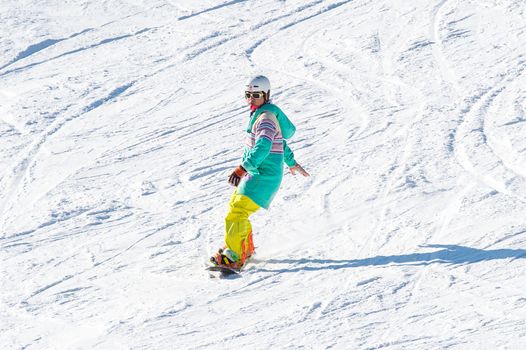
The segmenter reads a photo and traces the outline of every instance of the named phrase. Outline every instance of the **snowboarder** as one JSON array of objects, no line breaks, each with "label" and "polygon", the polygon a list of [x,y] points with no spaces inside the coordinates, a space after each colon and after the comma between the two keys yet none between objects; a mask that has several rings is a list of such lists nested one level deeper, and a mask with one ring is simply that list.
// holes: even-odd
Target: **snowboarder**
[{"label": "snowboarder", "polygon": [[258,75],[248,80],[245,86],[245,99],[250,108],[250,117],[246,133],[246,143],[241,163],[230,175],[228,180],[230,184],[236,187],[231,197],[229,205],[229,211],[225,219],[225,247],[221,249],[210,259],[213,264],[239,270],[243,267],[245,262],[254,252],[251,223],[248,218],[261,207],[268,209],[281,184],[283,173],[283,162],[287,165],[294,176],[297,172],[304,176],[310,176],[295,159],[293,153],[285,141],[294,135],[296,128],[284,113],[270,101],[270,81],[264,76]]}]

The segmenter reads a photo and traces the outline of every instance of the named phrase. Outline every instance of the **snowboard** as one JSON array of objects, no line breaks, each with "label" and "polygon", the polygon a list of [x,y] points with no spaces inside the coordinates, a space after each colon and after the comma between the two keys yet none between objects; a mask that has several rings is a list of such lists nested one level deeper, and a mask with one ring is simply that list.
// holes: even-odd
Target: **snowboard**
[{"label": "snowboard", "polygon": [[[241,270],[237,270],[226,266],[216,265],[212,266],[207,266],[206,270],[212,272],[217,272],[220,278],[222,278],[235,277],[240,275]],[[211,277],[216,277],[213,275],[211,275]]]},{"label": "snowboard", "polygon": [[[240,275],[244,268],[247,264],[249,260],[249,258],[248,257],[244,264],[240,269],[236,269],[223,265],[207,265],[206,270],[213,273],[217,273],[220,278],[226,278],[230,277],[231,278],[240,277]],[[216,277],[216,275],[210,273],[210,277]]]}]

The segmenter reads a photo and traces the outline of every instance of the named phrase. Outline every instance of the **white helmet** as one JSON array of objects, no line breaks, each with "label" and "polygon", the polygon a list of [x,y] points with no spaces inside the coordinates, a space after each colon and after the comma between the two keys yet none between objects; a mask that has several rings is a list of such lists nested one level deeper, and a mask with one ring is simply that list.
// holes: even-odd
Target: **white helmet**
[{"label": "white helmet", "polygon": [[262,75],[258,75],[253,77],[249,79],[245,85],[245,91],[254,92],[261,92],[259,91],[265,92],[267,99],[269,98],[270,94],[270,88],[271,88],[269,79],[266,77]]}]

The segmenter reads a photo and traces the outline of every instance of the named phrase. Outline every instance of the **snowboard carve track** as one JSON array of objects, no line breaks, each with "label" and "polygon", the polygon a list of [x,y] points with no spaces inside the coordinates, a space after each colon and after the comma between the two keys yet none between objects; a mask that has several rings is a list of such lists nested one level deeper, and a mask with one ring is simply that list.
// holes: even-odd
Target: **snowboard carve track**
[{"label": "snowboard carve track", "polygon": [[[497,154],[490,140],[488,143],[488,134],[486,130],[486,115],[491,106],[507,86],[520,76],[525,68],[523,64],[513,73],[508,73],[507,77],[495,87],[464,98],[464,106],[461,111],[457,128],[450,133],[449,149],[454,153],[457,160],[460,165],[478,181],[501,193],[522,201],[526,199],[507,189],[505,184],[491,176],[484,174],[488,170],[479,170],[475,164],[466,147],[474,149],[479,141],[474,139],[475,134],[478,139],[482,139],[482,147],[487,149],[486,154],[497,157],[496,166],[500,163],[506,168],[524,177],[522,168],[515,166],[513,162],[507,161],[505,156]],[[462,97],[462,90],[458,76],[453,72],[444,52],[443,41],[441,37],[441,23],[443,18],[442,14],[450,5],[450,0],[444,0],[435,7],[433,14],[433,24],[430,30],[433,44],[433,55],[437,63],[443,78],[453,89],[457,97]]]},{"label": "snowboard carve track", "polygon": [[[34,180],[31,175],[31,170],[37,163],[37,159],[42,148],[47,141],[51,137],[60,130],[68,123],[105,104],[117,98],[133,85],[135,81],[116,88],[112,91],[104,98],[98,99],[82,109],[82,111],[72,116],[65,116],[59,119],[54,120],[52,124],[47,127],[45,131],[33,138],[33,142],[23,151],[21,156],[15,161],[13,166],[4,172],[4,176],[0,180],[0,190],[5,194],[0,204],[0,227],[7,227],[8,218],[15,205],[19,204],[21,195],[30,191],[31,186],[35,186]],[[33,202],[39,199],[34,197],[30,200]],[[74,173],[79,170],[75,169],[70,173]],[[29,203],[23,203],[27,207]],[[62,112],[67,115],[66,110]]]},{"label": "snowboard carve track", "polygon": [[38,43],[29,45],[26,49],[18,53],[14,59],[0,68],[0,71],[18,62],[38,53],[50,47],[59,43],[79,36],[86,33],[93,31],[93,28],[89,28],[73,34],[67,37],[60,38],[56,39],[46,39]]},{"label": "snowboard carve track", "polygon": [[[509,75],[500,83],[497,86],[471,98],[472,103],[467,105],[463,111],[460,118],[461,122],[455,136],[454,149],[455,155],[458,160],[460,165],[478,181],[498,192],[506,195],[522,202],[526,202],[526,197],[509,190],[504,180],[495,177],[492,173],[496,169],[504,173],[511,172],[522,177],[521,169],[514,170],[515,166],[504,160],[493,150],[489,143],[485,130],[486,119],[488,110],[498,96],[505,90],[507,85],[520,76],[526,67],[522,66],[514,73]],[[492,159],[493,163],[489,169],[487,164],[484,168],[479,168],[473,155],[470,154],[470,149],[472,153],[478,150],[484,150],[484,159]]]},{"label": "snowboard carve track", "polygon": [[514,148],[511,142],[507,139],[507,135],[502,133],[495,118],[507,112],[506,106],[515,104],[522,96],[521,91],[517,91],[517,86],[524,86],[526,75],[524,75],[526,64],[522,63],[517,70],[517,75],[513,74],[506,84],[506,88],[488,104],[482,112],[485,114],[482,132],[484,133],[487,145],[498,159],[502,162],[502,165],[522,179],[526,179],[526,157],[518,150]]},{"label": "snowboard carve track", "polygon": [[442,0],[442,2],[437,5],[433,11],[432,18],[433,16],[432,24],[430,27],[430,36],[433,43],[432,47],[433,51],[433,56],[437,64],[443,80],[451,86],[457,96],[461,96],[462,89],[460,85],[458,76],[452,69],[450,64],[449,64],[444,51],[444,46],[441,34],[441,22],[443,18],[442,14],[449,5],[450,0]]}]

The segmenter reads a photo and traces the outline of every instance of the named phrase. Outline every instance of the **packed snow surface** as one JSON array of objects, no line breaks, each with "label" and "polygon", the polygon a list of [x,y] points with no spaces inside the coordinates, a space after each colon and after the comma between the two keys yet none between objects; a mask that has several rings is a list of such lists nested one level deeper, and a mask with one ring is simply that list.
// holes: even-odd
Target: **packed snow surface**
[{"label": "packed snow surface", "polygon": [[[104,1],[0,0],[0,349],[526,349],[526,2],[522,0],[340,0]],[[312,177],[291,176],[287,169],[280,192],[269,210],[261,210],[252,217],[257,255],[238,278],[211,278],[205,268],[209,256],[222,245],[224,217],[233,188],[225,180],[241,158],[249,111],[243,98],[244,82],[252,74],[264,74],[271,79],[273,102],[282,108],[299,129],[290,143],[298,161]]]}]

